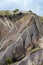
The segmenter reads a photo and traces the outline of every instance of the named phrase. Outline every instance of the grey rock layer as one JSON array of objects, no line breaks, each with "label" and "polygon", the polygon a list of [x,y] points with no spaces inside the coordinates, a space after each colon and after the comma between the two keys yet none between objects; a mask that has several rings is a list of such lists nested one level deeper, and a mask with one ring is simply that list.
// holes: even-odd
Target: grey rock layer
[{"label": "grey rock layer", "polygon": [[[26,55],[26,57],[25,58],[17,63],[15,64],[18,65],[43,65],[43,49],[41,50],[42,49],[38,50],[29,55],[30,54]],[[11,65],[16,65],[14,64],[13,64]]]}]

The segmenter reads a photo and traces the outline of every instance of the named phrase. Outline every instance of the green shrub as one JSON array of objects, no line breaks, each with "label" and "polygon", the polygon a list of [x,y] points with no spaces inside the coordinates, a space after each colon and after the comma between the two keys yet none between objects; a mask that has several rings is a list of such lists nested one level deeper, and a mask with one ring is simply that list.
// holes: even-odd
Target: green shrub
[{"label": "green shrub", "polygon": [[30,10],[28,11],[32,13],[32,11]]},{"label": "green shrub", "polygon": [[6,59],[6,64],[9,65],[12,63],[12,59],[8,57]]},{"label": "green shrub", "polygon": [[14,12],[18,12],[19,10],[20,9],[15,9]]}]

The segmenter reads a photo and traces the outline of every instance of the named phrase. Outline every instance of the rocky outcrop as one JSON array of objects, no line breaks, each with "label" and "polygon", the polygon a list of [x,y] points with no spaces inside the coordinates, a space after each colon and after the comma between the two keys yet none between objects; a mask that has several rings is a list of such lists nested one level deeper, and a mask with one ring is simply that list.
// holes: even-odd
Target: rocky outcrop
[{"label": "rocky outcrop", "polygon": [[[10,27],[12,27],[13,24],[11,23],[10,19],[6,18],[8,17],[0,16],[0,41],[6,36],[8,31],[9,31]],[[11,24],[11,25],[10,26],[10,24]]]},{"label": "rocky outcrop", "polygon": [[29,55],[29,54],[22,60],[19,62],[15,64],[11,64],[14,65],[42,65],[43,63],[43,50],[40,50],[36,51]]},{"label": "rocky outcrop", "polygon": [[[40,39],[40,37],[43,33],[42,31],[43,31],[43,29],[42,30],[41,29],[43,26],[40,22],[36,15],[30,15],[30,18],[29,15],[27,16],[26,20],[21,23],[20,20],[16,22],[14,25],[11,27],[11,29],[9,29],[9,31],[5,37],[5,38],[0,41],[0,65],[2,65],[5,64],[5,62],[7,57],[10,57],[11,59],[16,58],[16,60],[21,60],[23,58],[26,59],[26,62],[25,61],[20,61],[20,63],[18,65],[28,65],[29,63],[32,63],[30,59],[31,59],[31,57],[32,55],[29,56],[29,54],[28,54],[29,52],[32,51],[32,49],[34,49],[38,47],[39,48],[40,47],[42,48],[42,46],[39,45],[42,45],[43,43],[39,43],[39,39]],[[34,53],[36,54],[37,58],[36,59],[38,58],[37,53],[39,53],[39,51]],[[33,60],[33,65],[36,62],[39,63],[36,60],[35,61]],[[9,26],[8,22],[6,22],[8,26],[8,29],[10,26]],[[43,53],[43,51],[41,49],[42,53]],[[23,18],[23,20],[25,19]],[[32,65],[32,64],[29,64]],[[40,27],[40,26],[42,26]],[[34,56],[34,54],[33,55]],[[2,63],[2,62],[4,62]],[[23,62],[23,64],[22,63]],[[5,18],[6,19],[6,18]],[[18,22],[19,22],[19,23]],[[41,41],[41,40],[40,40]],[[28,54],[28,55],[27,54]],[[43,55],[43,54],[42,54]],[[26,57],[25,56],[26,56]],[[24,57],[25,57],[25,58]],[[32,57],[33,58],[33,57]],[[37,64],[36,65],[37,65]]]}]

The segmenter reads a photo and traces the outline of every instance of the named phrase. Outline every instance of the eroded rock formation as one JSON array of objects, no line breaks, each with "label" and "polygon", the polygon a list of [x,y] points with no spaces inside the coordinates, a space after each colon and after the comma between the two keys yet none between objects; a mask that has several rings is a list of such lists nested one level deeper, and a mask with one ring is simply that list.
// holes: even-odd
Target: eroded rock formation
[{"label": "eroded rock formation", "polygon": [[[41,39],[42,37],[41,36],[43,35],[43,26],[42,23],[40,21],[39,17],[37,15],[34,15],[32,14],[32,15],[27,15],[27,19],[25,15],[22,19],[19,20],[13,24],[13,25],[10,20],[8,21],[6,18],[4,18],[5,22],[3,22],[2,20],[0,20],[0,26],[2,24],[2,26],[4,26],[4,27],[1,27],[2,29],[0,29],[1,31],[2,29],[4,30],[4,29],[8,31],[6,34],[6,36],[4,38],[2,37],[3,39],[0,40],[0,65],[5,65],[6,62],[6,59],[8,56],[9,58],[13,59],[13,58],[16,58],[16,60],[21,62],[18,62],[18,64],[17,65],[32,65],[33,62],[33,65],[37,65],[37,64],[39,60],[42,60],[43,61],[43,50],[40,50],[38,52],[37,51],[33,53],[33,55],[31,54],[31,55],[28,53],[33,50],[31,50],[36,48],[43,48],[43,42],[42,41],[43,39]],[[42,53],[42,55],[40,55],[38,56],[39,53],[40,51]],[[24,59],[22,61],[20,61],[23,57]],[[40,56],[42,57],[40,58]],[[38,59],[38,61],[36,59]],[[10,23],[9,22],[10,21]],[[12,26],[10,27],[10,26]],[[5,28],[3,29],[3,28]],[[34,57],[34,56],[36,56]],[[33,60],[32,59],[33,58]],[[10,25],[11,24],[11,25]],[[8,30],[7,29],[8,29]],[[3,31],[2,32],[3,32]],[[1,36],[0,36],[1,37]],[[30,56],[29,56],[30,55]],[[24,57],[25,57],[25,58]],[[31,60],[30,60],[31,59]],[[35,60],[34,59],[35,59]],[[3,63],[2,62],[3,62]],[[40,62],[39,62],[40,63]],[[31,64],[30,64],[31,63]],[[35,63],[36,63],[36,64]],[[15,64],[14,65],[15,65]],[[41,64],[40,65],[41,65]]]}]

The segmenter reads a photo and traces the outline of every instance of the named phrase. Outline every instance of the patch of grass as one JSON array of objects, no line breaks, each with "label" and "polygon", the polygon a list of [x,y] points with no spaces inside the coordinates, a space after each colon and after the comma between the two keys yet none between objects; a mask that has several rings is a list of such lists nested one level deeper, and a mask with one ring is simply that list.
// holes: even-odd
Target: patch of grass
[{"label": "patch of grass", "polygon": [[0,15],[10,15],[8,11],[0,11]]},{"label": "patch of grass", "polygon": [[43,16],[39,16],[42,21],[43,21]]}]

